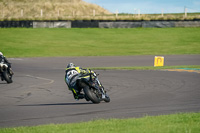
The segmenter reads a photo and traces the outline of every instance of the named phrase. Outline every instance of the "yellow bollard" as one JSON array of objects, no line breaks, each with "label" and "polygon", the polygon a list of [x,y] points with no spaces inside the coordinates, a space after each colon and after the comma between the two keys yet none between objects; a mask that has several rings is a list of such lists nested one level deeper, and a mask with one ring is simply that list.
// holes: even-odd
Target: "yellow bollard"
[{"label": "yellow bollard", "polygon": [[154,61],[154,67],[160,66],[164,66],[164,57],[162,56],[155,56]]}]

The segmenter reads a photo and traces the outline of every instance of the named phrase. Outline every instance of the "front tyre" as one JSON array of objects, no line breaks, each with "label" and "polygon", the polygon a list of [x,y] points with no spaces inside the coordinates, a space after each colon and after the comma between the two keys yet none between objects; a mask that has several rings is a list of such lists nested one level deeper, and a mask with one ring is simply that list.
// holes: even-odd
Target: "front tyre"
[{"label": "front tyre", "polygon": [[96,104],[100,103],[100,99],[98,97],[93,91],[93,90],[89,88],[90,87],[86,85],[83,89],[85,94],[92,102]]},{"label": "front tyre", "polygon": [[108,95],[106,95],[104,101],[108,103],[109,101],[110,103],[110,99]]},{"label": "front tyre", "polygon": [[13,82],[12,79],[12,75],[11,75],[6,71],[4,71],[3,74],[4,79],[6,80],[8,84]]}]

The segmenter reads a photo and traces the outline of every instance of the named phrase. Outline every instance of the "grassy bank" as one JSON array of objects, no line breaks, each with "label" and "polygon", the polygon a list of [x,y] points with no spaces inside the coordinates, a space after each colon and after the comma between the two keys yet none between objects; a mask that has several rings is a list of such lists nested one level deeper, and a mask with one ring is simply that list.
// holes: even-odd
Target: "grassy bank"
[{"label": "grassy bank", "polygon": [[95,4],[88,3],[82,0],[0,0],[0,19],[1,21],[8,20],[193,20],[200,19],[200,14],[199,12],[195,13],[188,13],[186,17],[184,13],[180,13],[162,14],[149,14],[140,14],[142,15],[134,14],[128,14],[124,13],[116,15],[115,13],[112,13],[105,9]]},{"label": "grassy bank", "polygon": [[0,20],[67,20],[71,20],[75,19],[82,18],[82,16],[88,16],[84,18],[91,19],[93,16],[93,10],[95,10],[95,13],[100,15],[105,14],[103,15],[110,14],[110,12],[99,6],[95,4],[88,3],[84,1],[80,0],[0,0],[0,9],[1,7],[0,16]]},{"label": "grassy bank", "polygon": [[138,55],[164,55],[187,54],[200,54],[200,28],[164,28],[160,29],[156,28],[148,28],[126,29],[24,29],[13,28],[9,29],[0,29],[0,35],[1,45],[0,50],[8,57],[45,57],[52,56],[50,57],[60,56],[115,56]]},{"label": "grassy bank", "polygon": [[62,124],[54,125],[56,124],[38,126],[32,127],[27,127],[7,128],[0,128],[0,132],[3,133],[14,133],[12,132],[21,133],[36,133],[40,132],[45,133],[94,133],[98,132],[111,133],[199,133],[200,129],[200,113],[183,113],[179,114],[168,115],[154,116],[147,116],[142,118],[120,119],[98,120],[92,121],[73,124]]}]

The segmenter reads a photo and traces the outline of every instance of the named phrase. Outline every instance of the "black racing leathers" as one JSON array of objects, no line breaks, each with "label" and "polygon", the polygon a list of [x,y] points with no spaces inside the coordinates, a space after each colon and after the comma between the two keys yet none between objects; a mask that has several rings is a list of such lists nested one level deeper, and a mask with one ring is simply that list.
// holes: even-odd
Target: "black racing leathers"
[{"label": "black racing leathers", "polygon": [[7,64],[9,68],[11,68],[11,64],[7,59],[5,56],[1,55],[0,56],[0,63],[2,63]]},{"label": "black racing leathers", "polygon": [[78,89],[77,80],[77,79],[81,78],[85,76],[89,73],[89,70],[80,68],[81,67],[74,67],[72,68],[67,68],[65,72],[65,81],[68,86],[69,90],[71,90],[73,94],[75,99],[79,99],[80,97],[79,98],[80,94],[80,90],[81,91],[79,87]]}]

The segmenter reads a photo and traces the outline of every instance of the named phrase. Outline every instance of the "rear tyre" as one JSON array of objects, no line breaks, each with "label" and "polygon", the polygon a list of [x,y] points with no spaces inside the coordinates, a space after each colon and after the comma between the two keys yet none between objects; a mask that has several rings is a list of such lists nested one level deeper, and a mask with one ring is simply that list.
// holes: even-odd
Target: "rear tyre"
[{"label": "rear tyre", "polygon": [[98,97],[93,91],[93,90],[89,88],[90,87],[86,85],[83,89],[85,94],[92,102],[96,104],[100,103],[100,99]]},{"label": "rear tyre", "polygon": [[12,79],[12,75],[11,75],[6,71],[4,71],[3,74],[4,79],[5,79],[8,84],[13,82]]}]

